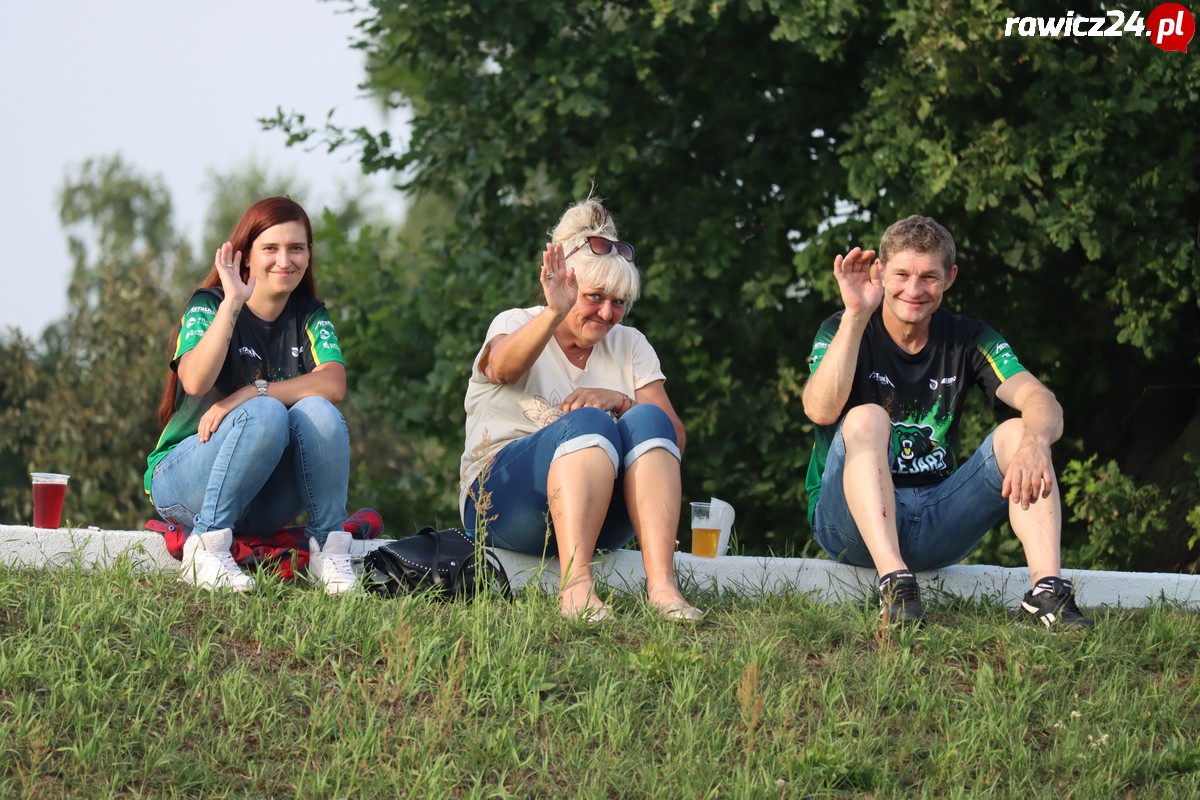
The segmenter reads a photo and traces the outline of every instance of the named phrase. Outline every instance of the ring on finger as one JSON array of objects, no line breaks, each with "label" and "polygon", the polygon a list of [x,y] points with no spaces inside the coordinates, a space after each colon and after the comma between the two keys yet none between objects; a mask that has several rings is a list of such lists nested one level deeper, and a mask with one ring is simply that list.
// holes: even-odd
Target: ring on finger
[{"label": "ring on finger", "polygon": [[546,276],[549,280],[554,278],[556,273],[552,271],[548,271],[550,272],[547,272]]}]

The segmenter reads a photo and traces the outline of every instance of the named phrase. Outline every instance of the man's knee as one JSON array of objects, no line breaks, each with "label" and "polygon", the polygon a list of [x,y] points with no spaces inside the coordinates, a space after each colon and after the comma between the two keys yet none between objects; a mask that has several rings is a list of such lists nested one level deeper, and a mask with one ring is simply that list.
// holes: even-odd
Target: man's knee
[{"label": "man's knee", "polygon": [[1001,423],[994,431],[992,435],[992,447],[1000,472],[1004,474],[1019,446],[1024,434],[1024,424],[1020,418],[1014,418]]},{"label": "man's knee", "polygon": [[848,449],[866,447],[886,446],[891,436],[891,421],[886,409],[873,403],[853,407],[846,415],[842,424],[842,435]]}]

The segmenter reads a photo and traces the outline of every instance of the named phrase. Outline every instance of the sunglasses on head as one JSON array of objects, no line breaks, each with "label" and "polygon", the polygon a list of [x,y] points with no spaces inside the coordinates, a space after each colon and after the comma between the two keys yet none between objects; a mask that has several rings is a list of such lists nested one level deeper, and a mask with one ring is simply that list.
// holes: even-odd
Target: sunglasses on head
[{"label": "sunglasses on head", "polygon": [[601,236],[587,236],[584,242],[573,249],[564,256],[564,260],[572,255],[586,245],[590,247],[591,251],[594,255],[601,256],[611,253],[614,249],[622,258],[632,263],[634,259],[634,247],[625,241],[611,240]]}]

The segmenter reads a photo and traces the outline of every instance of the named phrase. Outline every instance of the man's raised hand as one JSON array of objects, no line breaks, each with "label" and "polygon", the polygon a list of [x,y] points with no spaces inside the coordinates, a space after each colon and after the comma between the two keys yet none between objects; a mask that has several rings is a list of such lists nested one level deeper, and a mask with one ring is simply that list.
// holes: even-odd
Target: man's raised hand
[{"label": "man's raised hand", "polygon": [[881,269],[875,265],[876,250],[866,250],[856,247],[844,256],[839,254],[834,260],[834,273],[839,285],[843,304],[847,312],[854,314],[872,314],[882,301],[883,291]]}]

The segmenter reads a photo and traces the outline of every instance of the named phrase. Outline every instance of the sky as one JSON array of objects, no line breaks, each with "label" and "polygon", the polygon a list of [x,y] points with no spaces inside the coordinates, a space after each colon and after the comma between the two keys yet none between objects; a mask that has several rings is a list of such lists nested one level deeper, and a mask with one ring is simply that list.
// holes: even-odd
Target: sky
[{"label": "sky", "polygon": [[[66,180],[88,158],[118,154],[141,175],[162,178],[172,198],[175,226],[200,253],[213,252],[221,244],[199,241],[210,198],[210,171],[228,172],[255,160],[275,174],[290,170],[308,187],[308,211],[315,216],[323,203],[336,201],[339,187],[355,187],[362,173],[351,155],[289,148],[281,131],[263,131],[256,119],[274,116],[277,107],[306,114],[309,120],[321,121],[332,108],[335,123],[384,128],[384,114],[357,87],[364,77],[362,54],[350,46],[358,16],[345,13],[349,3],[314,0],[207,0],[201,3],[154,0],[54,0],[50,2],[4,2],[0,10],[0,224],[4,255],[0,332],[14,326],[31,338],[65,315],[70,263],[58,214],[58,196]],[[382,176],[371,182],[375,202],[397,216],[403,212],[400,199]],[[400,138],[395,118],[388,127]]]}]

